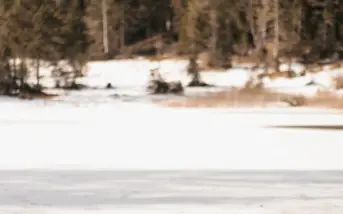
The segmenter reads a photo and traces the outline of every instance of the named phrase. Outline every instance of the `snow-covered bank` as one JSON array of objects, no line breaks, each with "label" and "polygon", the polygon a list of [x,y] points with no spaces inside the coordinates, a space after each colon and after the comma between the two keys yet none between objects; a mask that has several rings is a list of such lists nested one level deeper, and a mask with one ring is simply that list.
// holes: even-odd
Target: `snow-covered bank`
[{"label": "snow-covered bank", "polygon": [[[145,87],[148,80],[149,69],[158,67],[163,77],[171,81],[180,80],[185,85],[190,81],[190,77],[186,74],[187,60],[163,60],[159,62],[154,62],[144,59],[137,59],[133,60],[125,60],[101,62],[92,62],[88,64],[88,75],[80,81],[91,86],[103,87],[109,82],[118,87]],[[320,92],[325,91],[337,94],[341,94],[334,89],[335,85],[335,78],[338,76],[343,76],[343,69],[337,69],[327,70],[317,73],[308,74],[305,76],[301,76],[294,78],[285,78],[281,77],[273,79],[267,77],[263,79],[263,84],[266,88],[280,92],[295,94],[300,94],[311,97],[316,96]],[[245,87],[248,81],[258,74],[252,72],[249,68],[236,68],[228,69],[227,72],[217,72],[209,70],[201,73],[203,80],[208,83],[220,87]],[[295,63],[291,67],[296,73],[300,73],[304,69],[303,66]]]},{"label": "snow-covered bank", "polygon": [[[190,78],[185,71],[188,64],[188,60],[174,59],[168,59],[160,61],[152,61],[142,58],[141,59],[121,60],[97,61],[89,62],[86,67],[86,76],[78,79],[79,83],[98,88],[105,88],[109,82],[118,90],[127,90],[129,88],[140,93],[144,92],[146,86],[149,78],[149,70],[158,67],[163,77],[169,81],[180,80],[185,85],[189,84]],[[343,76],[343,69],[338,68],[334,69],[330,69],[323,67],[324,71],[316,73],[308,73],[307,75],[294,78],[287,78],[283,77],[273,78],[264,77],[263,84],[266,88],[280,92],[292,94],[299,94],[312,97],[323,91],[338,95],[342,95],[342,90],[334,90],[336,76]],[[246,67],[237,67],[229,69],[225,72],[219,72],[208,70],[201,73],[203,80],[209,84],[214,85],[220,88],[227,87],[245,87],[248,81],[255,78],[262,70],[252,72],[250,66]],[[44,86],[53,87],[55,83],[51,76],[51,67],[43,66],[40,70],[42,77],[41,82]],[[290,66],[298,75],[303,71],[304,66],[294,63]],[[32,72],[29,78],[29,82],[35,83],[36,73]],[[203,91],[207,91],[210,89],[191,89],[187,88],[186,92],[195,90],[199,92]],[[283,64],[280,70],[287,70],[289,65]],[[214,88],[213,90],[218,90],[218,88]],[[30,70],[34,70],[32,67]]]}]

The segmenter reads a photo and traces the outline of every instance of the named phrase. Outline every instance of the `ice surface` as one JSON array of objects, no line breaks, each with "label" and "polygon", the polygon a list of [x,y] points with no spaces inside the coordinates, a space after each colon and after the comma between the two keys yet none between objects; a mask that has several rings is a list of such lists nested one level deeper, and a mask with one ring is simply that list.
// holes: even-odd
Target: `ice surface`
[{"label": "ice surface", "polygon": [[304,213],[323,214],[321,213],[339,214],[343,211],[341,202],[343,198],[341,191],[343,185],[341,177],[343,176],[342,172],[268,172],[200,171],[175,171],[171,172],[148,171],[0,171],[0,213],[26,213],[66,214],[108,214],[113,213],[136,214],[172,214],[176,213],[195,214],[235,214],[239,213],[250,214],[281,214],[288,213],[293,214]]}]

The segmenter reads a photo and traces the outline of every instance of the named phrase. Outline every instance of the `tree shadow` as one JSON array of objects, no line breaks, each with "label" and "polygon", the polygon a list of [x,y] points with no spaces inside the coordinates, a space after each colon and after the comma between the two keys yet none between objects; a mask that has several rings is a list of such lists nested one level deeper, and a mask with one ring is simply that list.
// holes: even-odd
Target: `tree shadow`
[{"label": "tree shadow", "polygon": [[343,131],[343,125],[286,125],[288,126],[284,125],[286,126],[269,126],[266,128],[270,128],[287,129],[302,129],[319,130],[328,130]]}]

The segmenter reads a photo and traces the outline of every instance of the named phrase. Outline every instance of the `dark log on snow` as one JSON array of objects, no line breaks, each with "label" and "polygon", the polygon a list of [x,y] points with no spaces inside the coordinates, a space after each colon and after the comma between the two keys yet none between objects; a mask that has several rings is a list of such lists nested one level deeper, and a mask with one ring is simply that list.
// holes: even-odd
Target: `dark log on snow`
[{"label": "dark log on snow", "polygon": [[114,88],[112,84],[111,83],[107,83],[105,88],[108,89],[113,89]]},{"label": "dark log on snow", "polygon": [[151,80],[148,85],[147,90],[150,94],[182,94],[184,91],[184,89],[181,82],[180,81],[172,82],[167,82],[160,80]]},{"label": "dark log on snow", "polygon": [[26,99],[30,100],[37,99],[49,99],[59,96],[56,94],[49,94],[44,92],[38,93],[21,92],[20,92],[18,96],[21,99]]},{"label": "dark log on snow", "polygon": [[170,93],[179,94],[184,92],[184,90],[181,82],[179,81],[174,81],[176,82],[172,82],[168,83],[169,87],[169,91]]},{"label": "dark log on snow", "polygon": [[20,89],[18,96],[21,99],[30,99],[28,100],[37,99],[46,99],[53,98],[59,95],[53,94],[49,94],[42,91],[42,87],[39,86],[33,87],[27,84],[24,84]]},{"label": "dark log on snow", "polygon": [[148,83],[147,89],[148,93],[153,94],[181,94],[185,91],[184,90],[182,83],[180,81],[168,82],[163,79],[158,69],[153,69],[151,70],[150,71],[150,79]]},{"label": "dark log on snow", "polygon": [[186,86],[191,87],[213,87],[213,85],[206,83],[202,81],[198,81],[194,80],[192,81]]},{"label": "dark log on snow", "polygon": [[306,98],[303,96],[285,96],[287,97],[282,97],[281,100],[282,102],[286,102],[289,106],[294,107],[302,106],[306,105]]},{"label": "dark log on snow", "polygon": [[88,89],[89,87],[85,85],[76,83],[74,83],[76,82],[72,83],[69,85],[63,86],[62,88],[66,90],[79,90]]}]

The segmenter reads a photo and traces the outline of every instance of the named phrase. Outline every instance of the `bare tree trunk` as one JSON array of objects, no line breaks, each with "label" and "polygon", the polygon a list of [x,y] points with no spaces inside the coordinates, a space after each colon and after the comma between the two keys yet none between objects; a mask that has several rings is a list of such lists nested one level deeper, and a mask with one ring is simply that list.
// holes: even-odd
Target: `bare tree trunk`
[{"label": "bare tree trunk", "polygon": [[107,0],[102,0],[102,16],[103,32],[103,39],[104,53],[107,54],[108,54],[109,50],[108,32],[108,24],[107,7]]},{"label": "bare tree trunk", "polygon": [[249,12],[247,13],[248,17],[250,30],[252,35],[254,44],[256,47],[260,45],[259,42],[261,41],[259,41],[256,28],[255,17],[256,4],[254,4],[256,0],[249,0],[249,5],[248,10]]},{"label": "bare tree trunk", "polygon": [[124,49],[125,45],[125,5],[124,0],[121,0],[120,3],[120,9],[121,13],[120,20],[120,50],[122,51]]},{"label": "bare tree trunk", "polygon": [[259,46],[260,44],[259,49],[260,51],[262,47],[263,48],[264,48],[266,44],[267,34],[267,24],[268,20],[267,16],[268,8],[268,0],[262,0],[261,8],[260,11],[262,11],[258,14],[259,24],[258,22],[259,28],[259,41],[260,39]]},{"label": "bare tree trunk", "polygon": [[21,68],[19,69],[21,69],[20,73],[21,71],[20,76],[20,86],[23,86],[25,83],[25,78],[27,74],[26,66],[27,64],[27,58],[25,57],[23,57],[21,63]]},{"label": "bare tree trunk", "polygon": [[218,64],[217,55],[218,31],[217,13],[216,8],[212,8],[210,11],[210,20],[211,32],[212,30],[210,41],[209,43],[210,53],[211,51],[210,56],[211,60],[210,61],[212,66],[217,66]]},{"label": "bare tree trunk", "polygon": [[14,57],[14,60],[12,60],[11,71],[11,75],[10,75],[13,81],[15,78],[16,78],[18,69],[16,68],[18,68],[17,65],[17,58],[19,57]]},{"label": "bare tree trunk", "polygon": [[274,41],[273,56],[275,60],[278,56],[279,50],[279,18],[279,0],[274,0],[274,32],[275,32],[274,37]]},{"label": "bare tree trunk", "polygon": [[194,1],[193,0],[193,4],[190,9],[191,11],[190,15],[188,17],[189,21],[187,22],[191,25],[188,30],[188,36],[190,40],[190,55],[188,71],[192,78],[191,82],[193,85],[197,85],[200,81],[200,77],[198,65],[197,61],[198,57],[198,53],[196,29],[197,24],[200,12],[198,3]]},{"label": "bare tree trunk", "polygon": [[275,68],[275,71],[279,72],[279,58],[278,60],[279,54],[279,38],[280,34],[279,25],[279,0],[274,0],[274,39],[273,52],[273,56]]},{"label": "bare tree trunk", "polygon": [[40,85],[40,59],[39,56],[36,60],[36,82],[37,80],[36,84],[38,88]]}]

